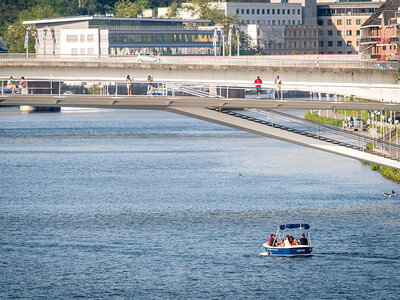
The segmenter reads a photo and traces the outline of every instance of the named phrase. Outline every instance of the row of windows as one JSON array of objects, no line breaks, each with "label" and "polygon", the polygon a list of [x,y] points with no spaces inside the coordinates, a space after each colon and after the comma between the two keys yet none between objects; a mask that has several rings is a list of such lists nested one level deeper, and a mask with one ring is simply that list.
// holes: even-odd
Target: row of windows
[{"label": "row of windows", "polygon": [[317,35],[317,31],[315,30],[307,32],[309,31],[305,31],[307,30],[302,31],[298,30],[300,31],[285,31],[285,36],[292,37],[308,37],[316,37]]},{"label": "row of windows", "polygon": [[250,24],[267,25],[300,25],[300,20],[291,20],[242,20],[242,24]]},{"label": "row of windows", "polygon": [[[346,36],[352,36],[354,32],[355,31],[350,30],[346,30]],[[334,35],[334,31],[332,30],[328,30],[327,32],[327,36],[332,36]],[[342,32],[341,30],[337,30],[336,33],[337,36],[342,36]],[[324,36],[324,31],[322,30],[320,30],[319,33],[320,36]],[[355,32],[356,36],[359,36],[360,34],[360,30],[356,30]]]},{"label": "row of windows", "polygon": [[270,49],[282,49],[295,48],[304,49],[313,48],[317,48],[317,42],[315,41],[286,41],[284,44],[280,43],[273,43],[269,44],[267,43],[265,44],[265,48]]},{"label": "row of windows", "polygon": [[[191,43],[202,42],[200,43],[209,42],[213,42],[213,34],[153,34],[131,34],[129,35],[118,34],[114,35],[110,35],[109,39],[110,43],[114,42],[125,43],[142,43],[146,42],[153,43],[161,43],[172,42],[170,43],[179,42]],[[218,42],[218,35],[217,40]]]},{"label": "row of windows", "polygon": [[[327,44],[328,47],[333,47],[334,42],[332,41],[328,41]],[[343,41],[337,41],[337,47],[342,47],[343,45]],[[352,41],[347,41],[346,44],[347,47],[352,47]],[[324,47],[324,41],[320,41],[320,46],[323,47]],[[359,46],[359,41],[357,41],[356,45]]]},{"label": "row of windows", "polygon": [[[333,21],[331,20],[327,20],[326,25],[330,26],[333,25]],[[346,21],[346,25],[352,25],[352,21],[351,19],[347,19]],[[324,20],[320,20],[322,19],[318,20],[318,25],[323,26],[324,24]],[[342,23],[343,23],[341,19],[336,21],[336,25],[342,25]],[[361,25],[361,19],[356,19],[356,25]]]},{"label": "row of windows", "polygon": [[77,54],[84,55],[94,55],[94,48],[86,48],[88,49],[82,48],[71,48],[71,55],[79,55]]},{"label": "row of windows", "polygon": [[94,42],[94,35],[92,34],[88,34],[86,37],[86,41],[85,39],[85,35],[83,34],[79,35],[67,35],[67,42],[70,43],[77,43],[78,41],[78,39],[81,43],[90,42]]},{"label": "row of windows", "polygon": [[336,15],[349,14],[353,15],[362,14],[371,14],[375,12],[376,8],[327,8],[319,8],[317,11],[317,15],[320,16],[329,16]]},{"label": "row of windows", "polygon": [[[236,9],[236,14],[238,15],[242,14],[240,15],[248,14],[246,15],[252,14],[250,15],[260,14],[265,15],[265,11],[267,15],[273,14],[272,15],[278,14],[277,15],[283,14],[282,15],[288,14],[286,15],[295,15],[296,13],[296,9],[240,9]],[[300,9],[297,9],[297,15],[300,15],[301,11]]]}]

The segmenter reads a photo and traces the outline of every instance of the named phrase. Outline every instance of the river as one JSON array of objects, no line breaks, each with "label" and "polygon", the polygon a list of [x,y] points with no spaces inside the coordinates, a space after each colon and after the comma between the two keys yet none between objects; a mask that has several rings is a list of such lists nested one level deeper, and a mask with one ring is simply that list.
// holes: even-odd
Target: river
[{"label": "river", "polygon": [[[400,196],[385,199],[381,194],[394,190],[400,192],[399,186],[387,180],[358,161],[164,112],[136,111],[82,111],[24,114],[11,110],[0,110],[0,298],[25,298],[170,299],[222,299],[226,298],[257,299],[397,299],[400,291]],[[311,224],[311,239],[315,254],[310,257],[284,258],[258,256],[263,250],[261,246],[280,224],[298,222]]]}]

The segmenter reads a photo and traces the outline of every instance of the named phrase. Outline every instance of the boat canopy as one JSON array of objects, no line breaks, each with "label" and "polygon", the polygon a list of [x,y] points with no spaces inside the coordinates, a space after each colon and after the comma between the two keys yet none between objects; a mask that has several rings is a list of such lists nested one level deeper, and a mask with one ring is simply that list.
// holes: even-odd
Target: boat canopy
[{"label": "boat canopy", "polygon": [[306,230],[307,230],[311,227],[310,226],[309,224],[287,224],[285,225],[281,225],[279,226],[280,230],[291,229],[299,228],[301,227],[305,229]]}]

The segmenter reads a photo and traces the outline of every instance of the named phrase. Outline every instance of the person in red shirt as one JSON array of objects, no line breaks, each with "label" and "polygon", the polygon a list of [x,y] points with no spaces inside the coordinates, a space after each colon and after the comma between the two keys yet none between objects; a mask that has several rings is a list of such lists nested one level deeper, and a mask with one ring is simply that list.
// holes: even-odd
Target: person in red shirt
[{"label": "person in red shirt", "polygon": [[257,98],[260,98],[261,91],[261,87],[262,81],[258,75],[257,78],[254,82],[256,88]]}]

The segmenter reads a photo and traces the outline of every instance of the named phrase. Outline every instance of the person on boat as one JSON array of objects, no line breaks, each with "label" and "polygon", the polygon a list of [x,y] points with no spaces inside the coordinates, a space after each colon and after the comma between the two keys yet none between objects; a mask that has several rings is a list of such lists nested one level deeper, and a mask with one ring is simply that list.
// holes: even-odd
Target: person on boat
[{"label": "person on boat", "polygon": [[290,239],[291,238],[287,235],[284,242],[283,246],[285,247],[289,247],[291,244]]},{"label": "person on boat", "polygon": [[290,241],[291,245],[296,245],[296,239],[292,236],[290,236]]},{"label": "person on boat", "polygon": [[274,234],[271,234],[271,236],[268,240],[268,246],[276,246],[276,238]]},{"label": "person on boat", "polygon": [[308,241],[306,237],[305,239],[305,234],[303,234],[305,233],[301,234],[301,238],[299,240],[299,244],[302,245],[308,245]]}]

